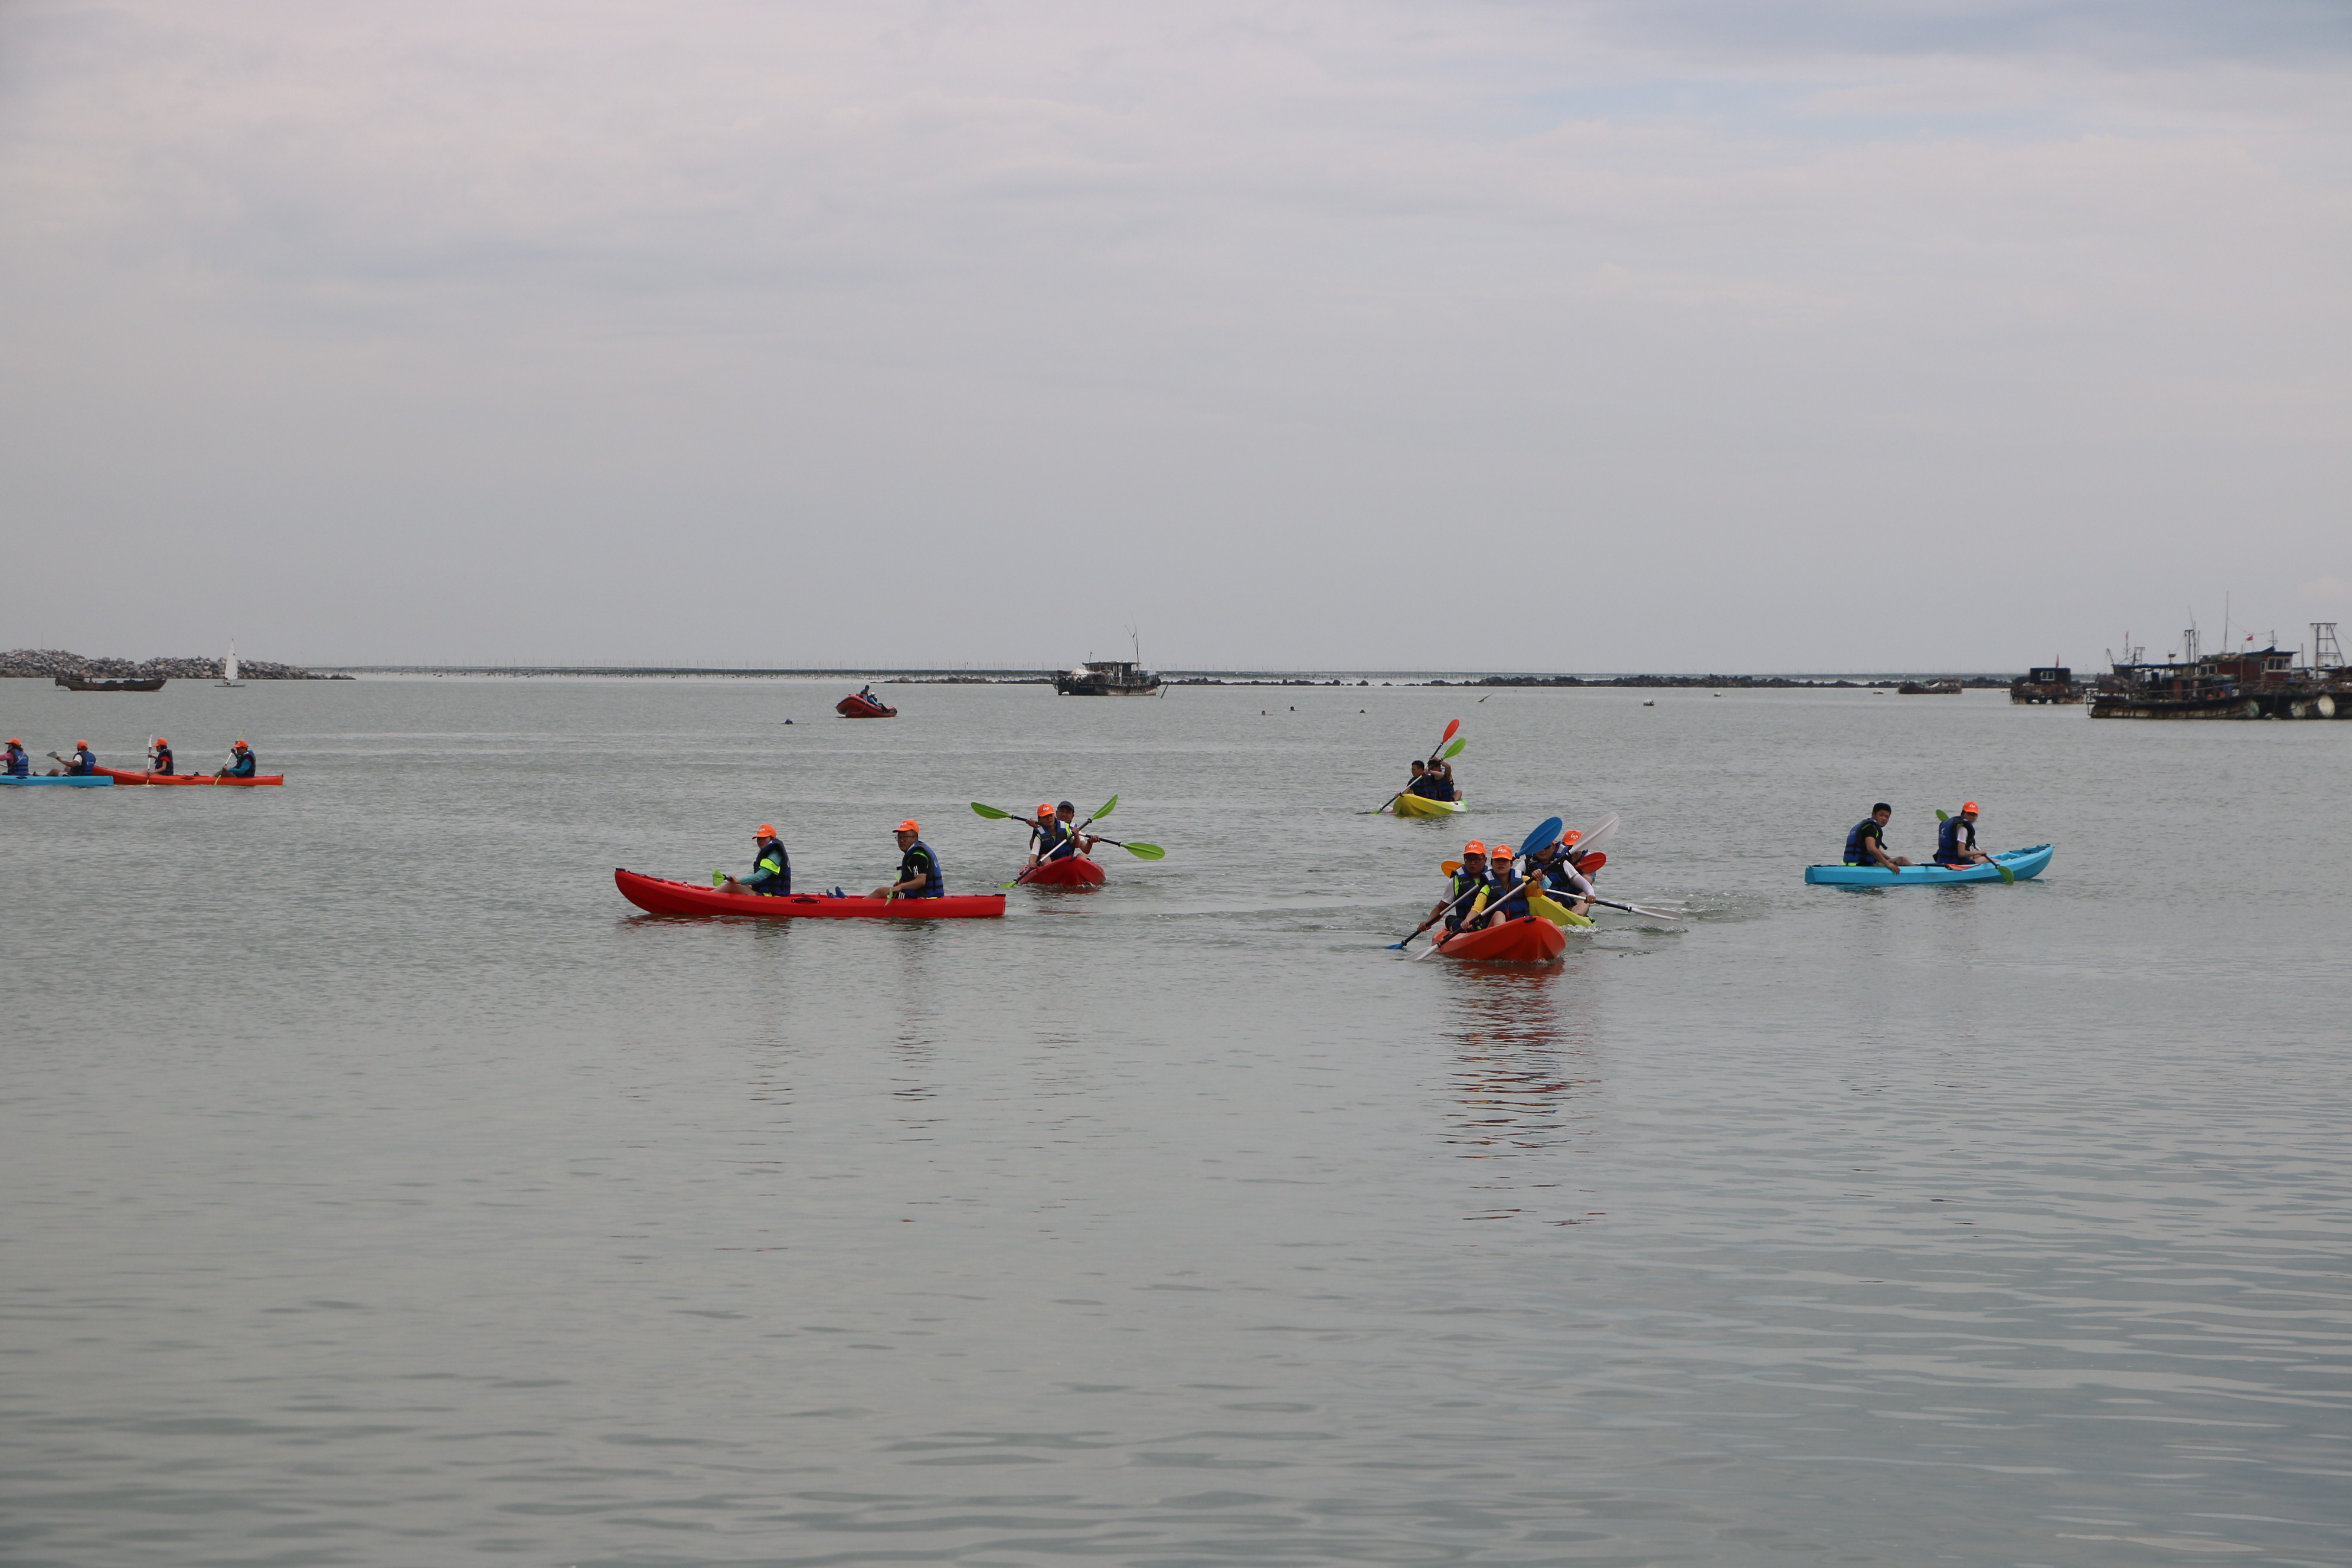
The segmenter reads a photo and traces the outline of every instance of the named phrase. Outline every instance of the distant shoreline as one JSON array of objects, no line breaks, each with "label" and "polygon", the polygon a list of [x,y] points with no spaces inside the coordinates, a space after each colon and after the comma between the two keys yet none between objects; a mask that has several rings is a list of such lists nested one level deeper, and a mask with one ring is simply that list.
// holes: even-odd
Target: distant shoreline
[{"label": "distant shoreline", "polygon": [[[1873,689],[1924,680],[1957,680],[1969,689],[2007,689],[2016,676],[1933,671],[1719,675],[1716,674],[1373,671],[1167,670],[1160,672],[1169,687],[1231,686],[1239,687],[1344,688],[1395,686],[1503,689],[1615,688],[1763,689]],[[1055,671],[1027,669],[918,668],[909,669],[615,666],[365,665],[312,668],[322,674],[519,679],[706,679],[859,680],[892,684],[1052,685]]]}]

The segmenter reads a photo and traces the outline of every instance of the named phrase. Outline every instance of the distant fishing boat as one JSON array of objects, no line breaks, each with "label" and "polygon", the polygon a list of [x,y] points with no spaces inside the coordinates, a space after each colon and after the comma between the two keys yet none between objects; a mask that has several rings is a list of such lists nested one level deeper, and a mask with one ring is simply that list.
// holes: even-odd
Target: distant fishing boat
[{"label": "distant fishing boat", "polygon": [[215,682],[216,686],[226,688],[241,688],[244,684],[239,679],[239,665],[233,638],[229,644],[228,651],[224,662],[221,679]]},{"label": "distant fishing boat", "polygon": [[126,691],[151,692],[162,689],[167,678],[100,679],[63,676],[56,676],[55,682],[58,686],[73,691]]}]

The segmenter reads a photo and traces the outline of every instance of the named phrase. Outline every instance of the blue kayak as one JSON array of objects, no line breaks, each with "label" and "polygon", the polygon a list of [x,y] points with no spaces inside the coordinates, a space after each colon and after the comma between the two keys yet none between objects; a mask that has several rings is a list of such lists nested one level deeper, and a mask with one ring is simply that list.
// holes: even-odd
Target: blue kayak
[{"label": "blue kayak", "polygon": [[[1811,865],[1804,873],[1808,884],[1880,887],[1999,881],[2000,874],[1990,865],[1948,867],[1934,865],[1901,868],[1899,873],[1882,866]],[[1995,854],[1992,860],[2005,867],[2020,880],[2038,875],[2051,861],[2055,847],[2044,845]]]},{"label": "blue kayak", "polygon": [[114,780],[103,774],[84,776],[50,776],[36,775],[20,777],[0,774],[0,784],[16,785],[58,785],[91,787],[112,785]]}]

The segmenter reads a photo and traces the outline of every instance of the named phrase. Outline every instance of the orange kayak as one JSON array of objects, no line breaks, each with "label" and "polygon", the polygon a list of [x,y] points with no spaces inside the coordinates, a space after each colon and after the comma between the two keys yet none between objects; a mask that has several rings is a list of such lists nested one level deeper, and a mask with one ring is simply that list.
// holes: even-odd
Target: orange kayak
[{"label": "orange kayak", "polygon": [[236,786],[283,785],[284,775],[219,778],[207,774],[162,774],[100,767],[95,771],[112,779],[119,784],[189,785],[226,785]]},{"label": "orange kayak", "polygon": [[917,919],[993,918],[1003,915],[1007,900],[1002,894],[972,895],[930,899],[884,899],[801,894],[772,896],[725,892],[714,888],[654,878],[616,868],[614,876],[622,896],[649,913],[677,915],[734,915],[772,919],[798,917]]},{"label": "orange kayak", "polygon": [[1486,929],[1450,935],[1440,942],[1437,949],[1444,956],[1469,960],[1543,963],[1559,958],[1568,942],[1561,928],[1544,919],[1528,914]]}]

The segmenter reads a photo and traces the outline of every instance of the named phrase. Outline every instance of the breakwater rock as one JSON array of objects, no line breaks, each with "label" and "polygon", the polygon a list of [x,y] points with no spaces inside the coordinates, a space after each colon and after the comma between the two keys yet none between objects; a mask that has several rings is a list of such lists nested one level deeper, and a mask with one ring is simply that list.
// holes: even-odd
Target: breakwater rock
[{"label": "breakwater rock", "polygon": [[[59,677],[96,679],[215,679],[221,676],[223,660],[210,658],[158,658],[137,662],[118,658],[89,658],[64,650],[15,649],[0,655],[0,678],[51,679]],[[239,677],[246,680],[352,679],[347,676],[321,676],[299,667],[239,658]]]}]

